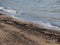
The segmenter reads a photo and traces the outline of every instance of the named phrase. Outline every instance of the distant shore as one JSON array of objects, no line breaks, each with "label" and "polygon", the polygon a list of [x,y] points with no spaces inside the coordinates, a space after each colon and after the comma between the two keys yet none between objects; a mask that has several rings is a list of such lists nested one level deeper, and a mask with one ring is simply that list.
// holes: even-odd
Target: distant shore
[{"label": "distant shore", "polygon": [[8,16],[1,14],[0,15],[0,45],[60,45],[60,32],[58,31],[51,30],[45,29],[44,29],[40,26],[39,25],[28,22],[20,21],[9,16]]}]

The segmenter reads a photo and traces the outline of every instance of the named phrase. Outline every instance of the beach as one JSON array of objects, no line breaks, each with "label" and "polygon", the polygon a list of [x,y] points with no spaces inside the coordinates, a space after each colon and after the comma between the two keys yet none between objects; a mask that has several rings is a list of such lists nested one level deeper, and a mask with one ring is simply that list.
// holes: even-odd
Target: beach
[{"label": "beach", "polygon": [[39,26],[36,24],[28,22],[26,22],[18,20],[6,15],[0,14],[0,45],[60,45],[60,31],[52,30],[48,29],[50,30],[42,28],[40,27],[42,26]]},{"label": "beach", "polygon": [[0,0],[0,45],[60,45],[60,0]]}]

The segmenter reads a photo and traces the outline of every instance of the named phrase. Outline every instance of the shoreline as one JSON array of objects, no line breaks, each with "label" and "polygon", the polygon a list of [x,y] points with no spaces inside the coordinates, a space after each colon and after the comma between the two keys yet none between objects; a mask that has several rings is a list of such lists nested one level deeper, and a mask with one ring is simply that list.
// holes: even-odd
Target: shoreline
[{"label": "shoreline", "polygon": [[[35,25],[38,25],[39,29],[40,27],[45,29],[48,29],[48,30],[55,30],[55,31],[60,31],[60,27],[58,25],[55,25],[55,24],[51,24],[47,22],[47,23],[39,22],[38,20],[37,22],[33,21],[32,22],[31,21],[28,21],[26,20],[24,21],[24,19],[23,20],[18,19],[17,17],[14,17],[15,14],[17,13],[15,10],[9,10],[9,9],[6,9],[4,7],[0,7],[0,14],[6,15],[8,16],[15,19],[16,20],[20,21],[20,22],[30,23]],[[23,18],[24,18],[24,17]],[[50,17],[51,18],[51,17]],[[41,26],[40,26],[41,25]]]},{"label": "shoreline", "polygon": [[49,44],[54,45],[60,45],[60,31],[50,30],[51,29],[47,30],[49,29],[45,29],[38,25],[33,23],[20,21],[9,16],[8,16],[1,14],[0,15],[0,45],[51,45]]}]

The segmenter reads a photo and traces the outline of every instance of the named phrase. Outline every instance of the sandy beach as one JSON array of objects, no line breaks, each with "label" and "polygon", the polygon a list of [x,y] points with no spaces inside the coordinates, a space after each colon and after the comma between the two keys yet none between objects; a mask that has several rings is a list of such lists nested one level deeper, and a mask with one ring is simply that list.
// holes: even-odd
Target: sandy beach
[{"label": "sandy beach", "polygon": [[60,45],[60,31],[56,31],[52,30],[44,29],[40,27],[39,28],[37,24],[35,24],[26,22],[20,21],[16,19],[14,19],[11,17],[1,14],[0,15],[0,45]]}]

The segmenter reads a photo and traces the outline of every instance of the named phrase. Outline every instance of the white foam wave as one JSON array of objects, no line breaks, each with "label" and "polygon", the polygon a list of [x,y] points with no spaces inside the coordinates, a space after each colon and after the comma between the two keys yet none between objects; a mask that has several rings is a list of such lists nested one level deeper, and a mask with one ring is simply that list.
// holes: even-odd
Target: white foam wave
[{"label": "white foam wave", "polygon": [[0,9],[4,9],[4,7],[0,7]]},{"label": "white foam wave", "polygon": [[41,28],[49,29],[53,30],[60,31],[60,28],[56,26],[54,26],[49,23],[41,23],[39,24],[43,27]]},{"label": "white foam wave", "polygon": [[4,7],[0,7],[0,12],[1,14],[10,15],[15,15],[16,13],[16,11],[14,10],[5,9]]},{"label": "white foam wave", "polygon": [[60,27],[55,26],[51,25],[48,21],[48,23],[44,23],[41,21],[34,21],[33,23],[39,24],[39,27],[46,29],[54,30],[59,31],[60,31]]}]

